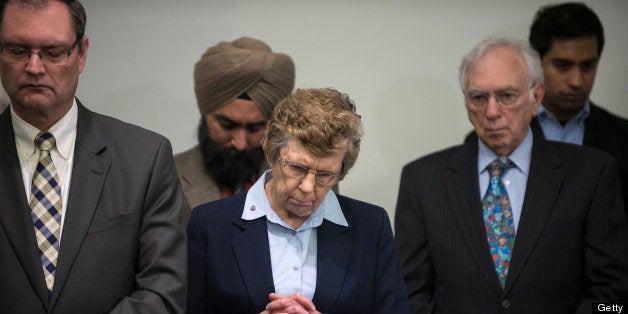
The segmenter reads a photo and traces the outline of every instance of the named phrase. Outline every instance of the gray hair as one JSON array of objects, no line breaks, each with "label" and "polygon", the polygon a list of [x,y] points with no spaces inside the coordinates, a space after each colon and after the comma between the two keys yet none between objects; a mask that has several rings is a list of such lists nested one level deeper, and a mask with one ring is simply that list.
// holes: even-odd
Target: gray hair
[{"label": "gray hair", "polygon": [[467,85],[467,76],[469,69],[473,65],[488,52],[494,49],[501,48],[512,48],[520,53],[527,67],[527,79],[530,87],[544,82],[543,71],[540,58],[537,52],[525,41],[506,38],[492,37],[486,37],[471,50],[463,59],[459,69],[459,82],[463,92],[466,91]]}]

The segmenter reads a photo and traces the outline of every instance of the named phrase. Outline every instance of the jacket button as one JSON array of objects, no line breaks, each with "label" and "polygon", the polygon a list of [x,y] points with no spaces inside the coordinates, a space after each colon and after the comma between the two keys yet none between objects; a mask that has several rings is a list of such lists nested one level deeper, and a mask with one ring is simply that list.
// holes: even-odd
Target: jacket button
[{"label": "jacket button", "polygon": [[511,304],[509,300],[506,299],[501,302],[501,306],[506,309],[508,309],[509,308]]}]

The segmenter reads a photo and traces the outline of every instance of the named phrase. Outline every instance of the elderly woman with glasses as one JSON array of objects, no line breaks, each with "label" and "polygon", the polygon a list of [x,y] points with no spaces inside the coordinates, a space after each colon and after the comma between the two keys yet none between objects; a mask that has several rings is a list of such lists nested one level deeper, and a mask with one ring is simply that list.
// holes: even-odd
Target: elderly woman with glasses
[{"label": "elderly woman with glasses", "polygon": [[262,144],[270,169],[264,173],[248,192],[195,207],[188,225],[188,313],[409,313],[407,296],[395,251],[392,231],[387,214],[383,208],[335,194],[330,188],[344,178],[357,159],[363,133],[360,116],[356,114],[354,104],[346,95],[331,89],[300,89],[277,105],[268,123]]}]

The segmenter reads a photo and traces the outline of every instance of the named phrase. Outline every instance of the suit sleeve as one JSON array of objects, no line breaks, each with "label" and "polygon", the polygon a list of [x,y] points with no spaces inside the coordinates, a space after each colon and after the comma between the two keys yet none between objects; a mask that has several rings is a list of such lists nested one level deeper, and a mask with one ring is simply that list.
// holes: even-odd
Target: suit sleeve
[{"label": "suit sleeve", "polygon": [[376,287],[375,303],[376,307],[372,312],[384,314],[391,313],[409,313],[409,308],[407,295],[396,252],[391,225],[387,214],[382,208],[382,216],[378,242],[377,272],[378,272]]},{"label": "suit sleeve", "polygon": [[421,202],[416,189],[418,178],[413,178],[410,168],[406,166],[402,172],[395,216],[395,237],[400,259],[401,267],[407,290],[411,313],[433,313],[433,294],[435,274],[429,253],[425,224],[423,218]]},{"label": "suit sleeve", "polygon": [[628,246],[625,241],[628,237],[628,225],[623,203],[618,176],[618,172],[615,160],[609,156],[598,181],[595,194],[592,201],[584,232],[585,272],[589,285],[584,298],[578,309],[578,313],[591,313],[591,302],[628,302]]},{"label": "suit sleeve", "polygon": [[151,175],[148,181],[142,216],[141,234],[138,240],[138,259],[134,281],[136,290],[118,303],[110,313],[181,313],[185,312],[186,288],[186,275],[187,267],[184,226],[181,213],[183,197],[179,181],[176,172],[170,143],[164,138],[161,142],[153,161]]},{"label": "suit sleeve", "polygon": [[192,212],[187,228],[188,244],[188,284],[187,313],[205,313],[205,299],[206,295],[205,288],[205,268],[206,263],[205,258],[206,246],[201,235],[198,210]]}]

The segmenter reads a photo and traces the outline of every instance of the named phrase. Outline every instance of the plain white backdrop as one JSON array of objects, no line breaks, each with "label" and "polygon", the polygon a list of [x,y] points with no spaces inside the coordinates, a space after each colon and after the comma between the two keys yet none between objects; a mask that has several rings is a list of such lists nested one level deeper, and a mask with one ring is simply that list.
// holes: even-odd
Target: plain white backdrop
[{"label": "plain white backdrop", "polygon": [[[340,186],[342,194],[385,207],[393,219],[402,165],[421,156],[460,143],[471,128],[467,118],[458,81],[457,69],[463,55],[485,36],[494,35],[526,39],[533,16],[539,7],[553,2],[537,0],[429,1],[320,0],[316,1],[292,0],[185,0],[177,1],[155,0],[83,0],[87,13],[87,34],[90,38],[87,66],[81,77],[77,96],[88,108],[155,131],[170,138],[175,154],[195,145],[197,125],[200,119],[194,94],[192,72],[195,63],[209,46],[245,35],[265,40],[274,50],[289,54],[296,63],[296,87],[333,87],[350,95],[363,119],[365,138],[357,164]],[[596,11],[604,24],[607,40],[591,99],[613,112],[628,118],[628,0],[595,0],[585,2]]]}]

